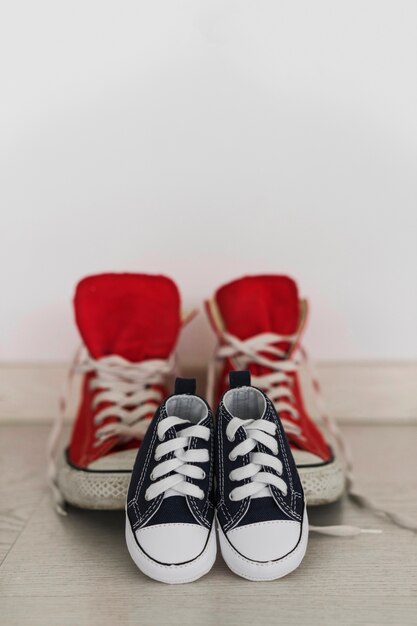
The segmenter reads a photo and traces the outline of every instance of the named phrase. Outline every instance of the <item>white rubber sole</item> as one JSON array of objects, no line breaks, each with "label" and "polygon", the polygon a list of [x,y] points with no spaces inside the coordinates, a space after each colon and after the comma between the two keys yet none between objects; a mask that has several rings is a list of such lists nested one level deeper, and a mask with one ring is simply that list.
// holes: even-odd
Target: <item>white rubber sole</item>
[{"label": "white rubber sole", "polygon": [[[97,510],[123,510],[130,481],[131,471],[87,471],[78,469],[68,464],[64,457],[59,465],[57,479],[59,489],[65,501],[79,508]],[[332,463],[317,467],[311,466],[307,467],[297,466],[308,506],[315,506],[329,504],[336,501],[343,495],[345,488],[345,475],[343,467],[336,458]]]},{"label": "white rubber sole", "polygon": [[125,508],[126,496],[128,489],[131,475],[131,471],[120,471],[116,472],[106,471],[87,471],[78,469],[72,466],[63,458],[58,468],[57,475],[57,479],[58,487],[65,501],[70,504],[79,508],[97,510],[121,510]]},{"label": "white rubber sole", "polygon": [[217,551],[216,533],[214,522],[211,530],[207,544],[203,552],[195,559],[189,562],[178,565],[166,565],[156,562],[144,553],[136,541],[127,516],[125,530],[126,542],[131,558],[143,574],[157,581],[169,584],[180,584],[192,582],[200,578],[209,572],[213,566],[216,559]]},{"label": "white rubber sole", "polygon": [[302,483],[305,498],[308,506],[315,506],[329,504],[338,500],[344,493],[346,479],[344,469],[342,465],[336,457],[331,463],[315,466],[296,466]]},{"label": "white rubber sole", "polygon": [[301,536],[300,540],[296,548],[286,556],[276,561],[264,562],[261,563],[247,559],[233,548],[220,527],[218,528],[221,552],[224,560],[231,571],[243,578],[253,581],[269,581],[278,579],[287,575],[293,571],[299,566],[305,555],[308,541],[308,523],[307,512],[304,510],[304,515]]}]

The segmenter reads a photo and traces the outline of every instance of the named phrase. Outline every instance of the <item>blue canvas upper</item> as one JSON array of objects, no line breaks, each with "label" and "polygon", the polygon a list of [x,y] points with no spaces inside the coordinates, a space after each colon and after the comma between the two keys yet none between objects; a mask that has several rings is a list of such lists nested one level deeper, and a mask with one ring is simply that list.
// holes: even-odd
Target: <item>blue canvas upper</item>
[{"label": "blue canvas upper", "polygon": [[[176,398],[175,393],[161,405],[153,417],[140,448],[133,469],[127,499],[127,514],[133,530],[157,524],[178,523],[198,524],[210,529],[213,523],[214,513],[214,498],[213,494],[214,478],[213,448],[214,444],[212,412],[205,401],[201,399],[207,407],[207,417],[197,423],[207,427],[211,430],[211,435],[208,441],[195,437],[190,439],[189,449],[207,448],[209,454],[209,461],[197,464],[205,471],[205,478],[197,480],[187,477],[187,482],[193,482],[205,492],[202,500],[193,496],[173,495],[165,498],[163,493],[151,500],[146,500],[145,495],[148,488],[153,482],[150,475],[158,462],[154,457],[156,448],[160,442],[157,431],[158,425],[167,416],[166,403],[171,398]],[[165,440],[174,438],[185,425],[180,425],[169,428],[165,435]],[[174,457],[174,451],[162,457],[161,461]]]},{"label": "blue canvas upper", "polygon": [[[274,485],[269,486],[271,497],[263,497],[255,498],[247,497],[239,501],[231,500],[229,496],[232,490],[241,485],[250,482],[249,478],[238,482],[230,480],[229,475],[231,471],[250,463],[250,453],[243,456],[239,456],[234,460],[230,460],[229,455],[236,445],[247,438],[245,430],[242,426],[237,430],[234,441],[229,441],[226,435],[226,427],[233,417],[224,404],[224,396],[218,407],[215,440],[216,455],[215,459],[217,482],[216,504],[218,520],[225,533],[238,526],[271,520],[288,520],[302,522],[304,509],[304,496],[302,486],[284,429],[272,403],[261,390],[257,390],[265,397],[266,407],[262,418],[276,424],[276,433],[275,438],[278,444],[278,457],[282,464],[283,471],[281,477],[287,485],[287,494],[285,495]],[[258,442],[257,451],[271,454],[270,450]],[[264,467],[262,471],[270,472],[277,474],[275,470],[269,467]]]}]

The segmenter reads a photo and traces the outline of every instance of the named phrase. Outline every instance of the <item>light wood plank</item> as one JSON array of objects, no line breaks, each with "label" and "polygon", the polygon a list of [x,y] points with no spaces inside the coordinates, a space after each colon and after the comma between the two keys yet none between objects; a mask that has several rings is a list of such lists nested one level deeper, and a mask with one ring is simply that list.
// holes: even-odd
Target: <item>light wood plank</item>
[{"label": "light wood plank", "polygon": [[59,409],[59,401],[64,391],[68,368],[66,364],[11,364],[3,363],[0,367],[0,422],[7,423],[26,423],[49,422],[54,419]]},{"label": "light wood plank", "polygon": [[321,384],[325,401],[330,415],[342,422],[349,423],[397,422],[401,421],[417,423],[417,363],[376,363],[322,363],[317,368],[319,380]]},{"label": "light wood plank", "polygon": [[[66,518],[58,517],[51,508],[49,498],[45,496],[42,502],[10,551],[0,569],[1,607],[0,625],[5,626],[26,624],[47,626],[51,624],[89,626],[117,623],[121,626],[133,624],[186,626],[276,624],[342,624],[409,625],[417,623],[417,539],[413,533],[395,527],[346,501],[309,512],[312,523],[350,523],[384,530],[383,535],[365,535],[344,539],[311,535],[306,558],[298,570],[284,579],[270,583],[253,583],[240,579],[230,572],[219,558],[214,569],[200,581],[179,587],[166,586],[147,579],[135,567],[128,556],[124,540],[124,513],[89,512],[72,509]],[[417,457],[416,453],[417,427],[367,427],[351,426],[343,428],[353,450],[358,481],[368,493],[382,503],[412,515],[417,516]]]},{"label": "light wood plank", "polygon": [[0,429],[0,564],[29,519],[45,492],[45,468],[46,450],[45,443],[48,430],[46,426],[39,427],[29,426],[10,426],[2,425]]},{"label": "light wood plank", "polygon": [[[416,622],[412,601],[404,605],[401,598],[365,596],[332,594],[314,587],[300,604],[298,595],[291,597],[281,595],[278,581],[258,590],[251,587],[252,583],[242,581],[235,585],[230,584],[222,588],[218,586],[214,588],[203,580],[188,586],[174,587],[164,591],[161,597],[156,594],[147,594],[138,580],[133,596],[126,598],[112,593],[104,599],[99,590],[92,596],[73,597],[67,596],[57,599],[49,596],[38,598],[5,598],[1,600],[0,626],[215,626],[337,626],[415,626]],[[337,575],[343,577],[342,569]]]}]

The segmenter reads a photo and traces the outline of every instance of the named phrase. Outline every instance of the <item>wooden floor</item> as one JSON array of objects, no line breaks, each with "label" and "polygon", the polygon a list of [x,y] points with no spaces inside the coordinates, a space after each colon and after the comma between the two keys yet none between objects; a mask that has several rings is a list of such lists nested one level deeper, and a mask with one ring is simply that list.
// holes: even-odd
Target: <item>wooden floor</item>
[{"label": "wooden floor", "polygon": [[[344,500],[338,504],[310,511],[311,522],[318,524],[347,523],[384,530],[381,535],[363,535],[352,538],[333,538],[311,534],[306,557],[299,569],[284,579],[268,583],[255,583],[242,580],[229,571],[219,557],[213,570],[203,579],[189,585],[169,586],[148,580],[135,567],[128,556],[124,541],[124,512],[110,513],[92,512],[70,509],[67,517],[58,517],[52,509],[44,478],[46,426],[4,426],[0,431],[0,626],[53,626],[162,625],[265,626],[270,624],[347,625],[362,624],[380,626],[387,624],[393,626],[417,624],[417,534],[397,528]],[[417,517],[417,426],[367,426],[353,425],[343,428],[353,450],[358,484],[380,503]]]}]

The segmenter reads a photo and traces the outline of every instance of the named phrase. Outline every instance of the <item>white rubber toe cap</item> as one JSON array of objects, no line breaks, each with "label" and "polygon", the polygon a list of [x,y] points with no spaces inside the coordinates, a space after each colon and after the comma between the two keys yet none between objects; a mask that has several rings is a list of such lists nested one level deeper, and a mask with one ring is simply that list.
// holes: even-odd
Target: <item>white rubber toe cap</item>
[{"label": "white rubber toe cap", "polygon": [[208,530],[196,524],[173,523],[150,526],[142,528],[136,531],[136,537],[139,544],[143,551],[152,559],[160,563],[173,565],[188,562],[198,557],[204,549],[209,535]]},{"label": "white rubber toe cap", "polygon": [[300,539],[301,531],[301,523],[294,521],[280,520],[282,521],[269,521],[246,525],[233,529],[227,533],[227,538],[235,549],[244,557],[251,560],[261,562],[275,561],[290,553],[297,545]]}]

